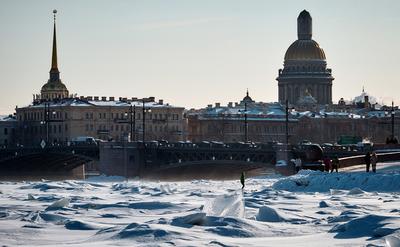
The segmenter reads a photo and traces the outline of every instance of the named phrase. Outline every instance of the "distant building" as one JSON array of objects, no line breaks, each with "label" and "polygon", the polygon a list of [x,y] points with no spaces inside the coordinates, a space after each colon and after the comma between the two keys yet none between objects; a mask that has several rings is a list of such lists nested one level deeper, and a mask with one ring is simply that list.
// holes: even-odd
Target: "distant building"
[{"label": "distant building", "polygon": [[327,67],[326,57],[324,52],[317,42],[312,39],[312,19],[308,11],[303,10],[298,17],[297,21],[298,39],[287,49],[284,60],[284,68],[279,70],[279,74],[277,78],[278,84],[279,103],[284,104],[287,99],[290,105],[296,105],[302,102],[304,97],[313,97],[317,104],[323,105],[332,104],[332,82],[334,79],[331,72]]},{"label": "distant building", "polygon": [[[285,106],[278,103],[271,103],[255,102],[248,95],[239,103],[230,103],[226,107],[218,103],[214,106],[210,105],[206,108],[188,111],[188,139],[192,141],[210,141],[233,142],[247,141],[256,142],[285,142],[286,138]],[[387,107],[383,107],[384,111],[371,108],[358,108],[354,105],[345,105],[349,108],[334,106],[327,108],[320,108],[315,106],[315,101],[310,96],[298,106],[289,110],[288,134],[290,143],[294,144],[304,140],[319,143],[335,143],[343,136],[355,136],[379,143],[384,143],[391,134],[391,113]],[[400,136],[400,113],[396,107],[395,112],[394,136]]]},{"label": "distant building", "polygon": [[184,117],[184,108],[169,105],[160,100],[156,103],[154,97],[142,99],[132,98],[97,97],[99,96],[77,97],[69,94],[67,87],[61,81],[58,68],[57,57],[56,26],[54,17],[52,60],[49,79],[42,88],[40,94],[34,95],[33,104],[16,109],[17,133],[15,137],[17,143],[25,145],[39,145],[43,139],[52,144],[65,144],[77,137],[91,137],[106,140],[114,140],[118,141],[127,140],[132,131],[131,140],[142,140],[144,135],[146,141],[163,139],[173,141],[178,141],[186,139],[186,121]]},{"label": "distant building", "polygon": [[7,116],[0,116],[0,148],[2,147],[6,147],[14,144],[15,137],[16,133],[17,122],[14,116],[13,115],[9,115]]}]

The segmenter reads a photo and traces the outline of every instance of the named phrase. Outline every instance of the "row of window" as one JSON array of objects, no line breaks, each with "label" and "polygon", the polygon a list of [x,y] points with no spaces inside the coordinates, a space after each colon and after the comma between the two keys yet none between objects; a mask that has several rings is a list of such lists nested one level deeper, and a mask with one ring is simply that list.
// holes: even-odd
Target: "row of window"
[{"label": "row of window", "polygon": [[[283,133],[286,131],[286,127],[284,125],[278,126],[265,126],[255,125],[248,124],[248,128],[247,126],[249,132],[268,133]],[[212,132],[213,131],[229,131],[234,133],[237,132],[244,132],[245,130],[245,126],[244,124],[239,126],[237,125],[230,125],[222,127],[223,126],[213,125],[208,125],[208,131]],[[289,132],[293,132],[293,127],[289,127]]]},{"label": "row of window", "polygon": [[[170,114],[154,113],[146,113],[146,118],[152,120],[152,119],[159,120],[167,120],[169,115]],[[109,115],[110,119],[126,119],[130,118],[130,113],[126,112],[122,112],[124,113],[109,113]],[[98,113],[98,118],[101,119],[107,119],[107,114],[105,113]],[[86,119],[93,119],[94,117],[93,113],[86,113],[85,115]],[[178,120],[179,118],[179,114],[171,114],[171,120]],[[141,119],[141,113],[135,113],[135,119]]]},{"label": "row of window", "polygon": [[29,120],[44,121],[45,119],[45,115],[48,114],[48,119],[67,119],[68,117],[68,113],[66,112],[54,111],[50,111],[44,112],[46,111],[42,111],[38,112],[24,112],[23,116],[21,115],[19,115],[19,120]]}]

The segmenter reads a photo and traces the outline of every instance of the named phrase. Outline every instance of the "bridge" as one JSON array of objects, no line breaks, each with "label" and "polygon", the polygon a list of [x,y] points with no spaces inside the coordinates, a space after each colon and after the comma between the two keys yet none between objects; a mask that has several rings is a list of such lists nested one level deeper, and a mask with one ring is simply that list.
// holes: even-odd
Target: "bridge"
[{"label": "bridge", "polygon": [[84,164],[88,164],[99,158],[99,150],[98,146],[92,145],[87,146],[54,146],[42,148],[40,147],[17,147],[4,149],[0,149],[0,179],[5,178],[10,179],[29,178],[33,179],[38,178],[59,179],[72,178],[84,178]]},{"label": "bridge", "polygon": [[99,169],[106,174],[132,177],[139,176],[143,178],[162,179],[166,179],[170,178],[175,180],[179,179],[198,178],[216,178],[220,179],[238,177],[242,171],[251,172],[270,170],[274,169],[276,154],[276,148],[270,144],[224,143],[213,142],[191,143],[148,142],[144,146],[142,142],[124,143],[109,142],[100,144],[100,156]]},{"label": "bridge", "polygon": [[[299,146],[290,146],[271,144],[203,142],[199,143],[188,143],[182,142],[178,143],[158,142],[145,142],[108,142],[97,145],[83,145],[40,147],[24,147],[0,149],[0,178],[21,177],[25,179],[30,177],[60,179],[83,178],[88,165],[98,161],[98,168],[100,173],[108,175],[114,175],[155,179],[163,179],[216,178],[220,179],[231,178],[237,178],[243,170],[250,175],[275,170],[276,159],[282,159],[281,153],[286,153],[284,159],[288,160],[294,155],[300,157],[306,162],[314,155],[307,145]],[[365,154],[366,150],[354,148],[340,147],[325,148],[323,153],[329,156],[347,157]]]}]

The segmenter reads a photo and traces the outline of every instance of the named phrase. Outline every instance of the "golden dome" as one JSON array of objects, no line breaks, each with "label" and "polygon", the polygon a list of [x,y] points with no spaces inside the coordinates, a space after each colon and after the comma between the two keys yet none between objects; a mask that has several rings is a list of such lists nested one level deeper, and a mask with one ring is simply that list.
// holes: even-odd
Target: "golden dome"
[{"label": "golden dome", "polygon": [[41,91],[62,91],[67,90],[66,86],[60,81],[50,81],[43,85]]},{"label": "golden dome", "polygon": [[299,39],[292,43],[285,53],[285,61],[290,60],[326,60],[325,54],[322,48],[320,48],[318,43],[316,41],[309,39],[311,40],[303,40]]}]

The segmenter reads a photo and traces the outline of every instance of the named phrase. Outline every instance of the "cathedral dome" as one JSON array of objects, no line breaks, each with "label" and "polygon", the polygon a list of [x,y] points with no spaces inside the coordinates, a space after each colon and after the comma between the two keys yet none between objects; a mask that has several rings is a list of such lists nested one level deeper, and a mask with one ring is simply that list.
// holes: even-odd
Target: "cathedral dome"
[{"label": "cathedral dome", "polygon": [[305,40],[299,39],[292,43],[285,53],[285,61],[290,60],[326,60],[325,54],[322,48],[320,48],[318,43],[315,41],[311,39],[303,39]]}]

